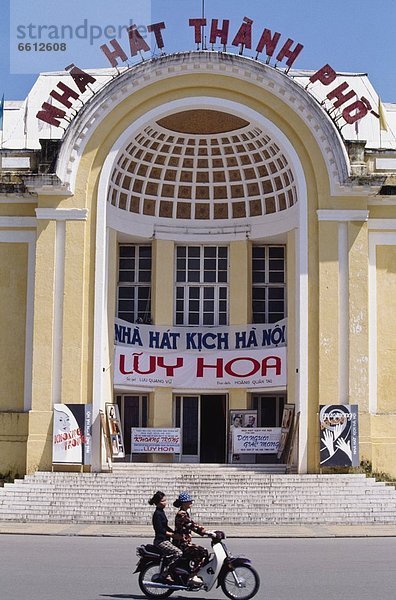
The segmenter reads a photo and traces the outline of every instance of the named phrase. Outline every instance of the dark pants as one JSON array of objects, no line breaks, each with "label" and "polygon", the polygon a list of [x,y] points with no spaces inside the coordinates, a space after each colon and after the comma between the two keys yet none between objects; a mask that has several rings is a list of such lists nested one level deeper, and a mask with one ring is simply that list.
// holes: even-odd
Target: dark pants
[{"label": "dark pants", "polygon": [[183,555],[183,552],[177,547],[169,541],[163,541],[156,545],[161,549],[166,552],[167,559],[164,561],[164,565],[162,573],[165,575],[167,574],[170,568],[177,560],[179,558]]}]

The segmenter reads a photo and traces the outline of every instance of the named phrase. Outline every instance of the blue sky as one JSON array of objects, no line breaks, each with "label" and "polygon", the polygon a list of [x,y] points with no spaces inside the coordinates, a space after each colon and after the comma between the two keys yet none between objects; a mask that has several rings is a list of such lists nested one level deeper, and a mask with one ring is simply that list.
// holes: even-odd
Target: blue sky
[{"label": "blue sky", "polygon": [[[188,19],[201,16],[202,0],[91,0],[0,0],[2,15],[0,26],[2,50],[0,54],[0,96],[4,93],[7,100],[25,98],[40,71],[62,70],[72,62],[83,68],[105,67],[110,65],[98,46],[109,41],[103,33],[106,27],[128,26],[131,21],[142,26],[152,22],[165,21],[166,29],[163,33],[166,52],[194,50],[193,29],[188,26]],[[206,18],[230,19],[230,40],[234,37],[245,15],[253,20],[253,47],[255,47],[264,28],[281,33],[283,43],[289,37],[305,46],[292,68],[318,69],[328,62],[336,71],[367,72],[375,88],[385,102],[396,102],[396,0],[246,0],[205,0]],[[59,43],[66,42],[66,50],[46,51],[26,50],[24,44]],[[129,48],[125,31],[118,40],[128,54]],[[85,27],[91,27],[95,41],[85,37]],[[147,40],[152,47],[152,35]],[[77,26],[80,37],[76,36]],[[254,55],[253,50],[246,54]],[[65,30],[67,35],[61,38]]]}]

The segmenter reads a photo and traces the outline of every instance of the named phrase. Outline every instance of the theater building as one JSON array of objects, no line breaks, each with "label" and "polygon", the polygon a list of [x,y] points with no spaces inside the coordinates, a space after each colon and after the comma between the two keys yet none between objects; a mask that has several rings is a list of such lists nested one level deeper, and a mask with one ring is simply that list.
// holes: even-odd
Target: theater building
[{"label": "theater building", "polygon": [[[53,404],[93,404],[92,470],[100,470],[105,461],[98,414],[109,401],[119,405],[127,461],[131,460],[130,427],[182,427],[182,462],[228,463],[229,411],[255,409],[259,427],[279,427],[284,403],[293,404],[300,415],[293,462],[300,473],[319,471],[319,405],[358,404],[360,457],[371,461],[375,469],[396,475],[396,319],[396,105],[383,105],[379,116],[371,112],[349,124],[327,96],[331,88],[307,72],[278,69],[246,57],[225,53],[197,51],[164,56],[115,73],[114,69],[89,71],[94,80],[58,128],[35,117],[57,83],[73,84],[67,72],[40,74],[26,101],[5,103],[0,191],[0,472],[22,473],[51,469]],[[114,325],[117,319],[130,325],[129,334],[152,330],[153,367],[139,366],[136,346],[122,364],[114,346]],[[365,74],[337,74],[332,89],[343,82],[378,111],[378,95]],[[184,375],[174,366],[193,359],[201,368]],[[147,462],[174,460],[165,454],[145,454]],[[184,329],[189,335],[189,348],[174,345]],[[263,323],[272,341],[263,349]],[[127,378],[134,370],[152,377]],[[227,349],[231,337],[239,343]]]}]

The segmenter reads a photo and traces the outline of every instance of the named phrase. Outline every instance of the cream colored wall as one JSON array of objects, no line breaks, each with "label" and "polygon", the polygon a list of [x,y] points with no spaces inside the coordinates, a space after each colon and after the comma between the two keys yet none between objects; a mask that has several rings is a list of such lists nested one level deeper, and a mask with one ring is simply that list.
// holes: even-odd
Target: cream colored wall
[{"label": "cream colored wall", "polygon": [[239,241],[234,241],[229,244],[229,325],[237,325],[249,323],[251,319],[250,284],[251,258],[251,245],[248,240],[243,240]]},{"label": "cream colored wall", "polygon": [[[377,361],[378,388],[377,393],[377,412],[396,415],[396,297],[396,246],[377,246],[376,251],[377,301],[377,350],[378,354]],[[393,431],[396,439],[396,430]]]},{"label": "cream colored wall", "polygon": [[84,300],[85,288],[84,273],[86,256],[85,247],[85,233],[86,223],[82,221],[66,221],[64,272],[63,326],[62,337],[62,370],[61,393],[62,403],[75,404],[86,402],[86,395],[82,393],[86,388],[86,381],[84,365],[84,325],[86,318],[84,307]]},{"label": "cream colored wall", "polygon": [[368,328],[368,236],[367,223],[350,222],[348,226],[349,250],[349,375],[350,379],[349,390],[349,398],[350,404],[358,404],[360,413],[368,413],[368,361],[369,351]]},{"label": "cream colored wall", "polygon": [[[296,405],[297,383],[296,373],[297,365],[297,359],[296,355],[297,347],[296,328],[298,319],[296,301],[296,289],[297,285],[296,278],[296,230],[291,230],[287,236],[286,263],[287,316],[288,320],[287,335],[287,401]],[[299,411],[299,406],[296,406],[296,411]]]},{"label": "cream colored wall", "polygon": [[31,411],[29,415],[29,432],[26,463],[27,472],[32,472],[38,469],[50,469],[52,460],[52,435],[51,426],[52,418],[53,350],[54,312],[56,241],[56,223],[52,221],[38,221],[37,228],[35,279],[34,315],[33,340],[32,391],[32,400]]},{"label": "cream colored wall", "polygon": [[338,250],[338,223],[322,221],[319,224],[319,390],[320,404],[332,404],[339,399],[338,379],[339,359],[338,345],[339,339],[339,273]]},{"label": "cream colored wall", "polygon": [[174,242],[165,240],[154,240],[152,244],[152,316],[153,322],[157,325],[168,325],[173,323],[174,307],[174,283],[175,279],[174,272],[174,256],[175,246]]},{"label": "cream colored wall", "polygon": [[[269,119],[284,132],[300,157],[307,183],[308,203],[308,230],[310,241],[309,270],[309,364],[310,372],[308,398],[310,435],[317,429],[318,380],[316,374],[319,370],[318,231],[316,207],[335,207],[330,198],[326,167],[313,136],[298,114],[266,90],[246,81],[241,81],[231,76],[212,75],[207,73],[194,73],[156,82],[132,94],[111,113],[93,133],[85,148],[78,170],[75,192],[73,198],[43,197],[39,199],[39,207],[88,208],[89,214],[86,226],[67,225],[65,281],[68,291],[63,326],[65,333],[70,324],[71,329],[66,337],[63,350],[74,348],[79,359],[69,356],[63,365],[62,390],[69,398],[76,393],[82,402],[91,401],[91,383],[93,379],[93,307],[95,280],[95,236],[98,183],[101,169],[111,147],[128,125],[151,109],[164,103],[184,97],[209,96],[224,98],[249,107]],[[49,401],[52,382],[52,343],[54,252],[54,223],[39,223],[39,243],[37,263],[36,289],[35,326],[35,343],[37,347],[34,356],[33,409],[41,412],[50,410]],[[154,256],[169,257],[161,263],[169,266],[167,270],[156,271],[156,258],[153,262],[155,286],[153,292],[153,316],[155,324],[167,324],[173,322],[173,307],[171,302],[163,302],[164,298],[173,298],[173,242],[154,240],[153,245]],[[231,244],[231,280],[232,300],[230,308],[231,323],[249,322],[250,318],[250,305],[247,299],[233,292],[242,288],[241,278],[246,285],[249,269],[243,270],[249,261],[249,245],[246,241]],[[46,425],[39,431],[33,428],[33,418],[29,450],[29,468],[34,468],[44,456],[50,456],[46,449]],[[155,396],[160,401],[150,405],[152,423],[157,425],[169,419],[171,402],[168,390],[155,390]],[[230,396],[230,406],[243,408],[247,402],[246,392],[235,390]],[[308,450],[308,463],[311,470],[317,469],[315,442],[310,442]],[[69,244],[78,239],[84,255],[77,253],[75,267],[71,262],[75,252]],[[74,319],[77,306],[82,311],[76,316],[80,329],[69,321]],[[79,368],[75,363],[83,359],[83,366]],[[71,285],[74,273],[77,280],[75,286]],[[78,373],[75,381],[71,381],[77,368]],[[109,363],[112,357],[109,349]]]},{"label": "cream colored wall", "polygon": [[26,313],[26,303],[28,264],[28,244],[22,243],[0,243],[0,382],[0,411],[24,411],[24,388]]},{"label": "cream colored wall", "polygon": [[0,249],[0,408],[0,475],[24,475],[26,466],[26,444],[28,429],[28,422],[27,415],[23,413],[24,407],[25,361],[27,281],[28,273],[28,244],[22,243],[8,243],[0,242]]}]

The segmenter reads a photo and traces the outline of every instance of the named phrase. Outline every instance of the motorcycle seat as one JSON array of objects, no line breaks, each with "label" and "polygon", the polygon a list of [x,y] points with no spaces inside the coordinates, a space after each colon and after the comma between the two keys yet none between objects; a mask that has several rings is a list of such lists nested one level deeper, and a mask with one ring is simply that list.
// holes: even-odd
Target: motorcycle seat
[{"label": "motorcycle seat", "polygon": [[162,549],[152,544],[147,544],[143,546],[145,553],[157,555],[157,556],[162,555],[160,556],[168,554],[163,550]]}]

